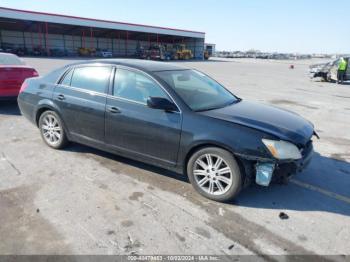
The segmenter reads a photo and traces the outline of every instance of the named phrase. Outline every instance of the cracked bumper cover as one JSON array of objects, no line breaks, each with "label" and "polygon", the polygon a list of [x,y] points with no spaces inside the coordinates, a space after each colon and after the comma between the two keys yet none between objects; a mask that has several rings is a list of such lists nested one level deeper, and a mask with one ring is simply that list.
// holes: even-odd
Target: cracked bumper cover
[{"label": "cracked bumper cover", "polygon": [[302,151],[302,158],[300,159],[288,162],[277,162],[276,164],[276,168],[273,176],[274,178],[281,177],[289,177],[297,173],[302,171],[308,166],[311,161],[313,154],[313,145],[311,139],[306,146]]},{"label": "cracked bumper cover", "polygon": [[244,187],[249,186],[254,180],[256,183],[257,165],[262,164],[273,164],[274,166],[272,175],[272,179],[267,183],[263,186],[269,185],[271,181],[277,182],[275,181],[282,181],[286,178],[289,178],[297,173],[302,171],[308,166],[311,161],[313,154],[313,145],[311,139],[306,145],[301,152],[303,158],[296,160],[279,160],[275,159],[275,160],[264,158],[255,157],[244,155],[239,155],[243,165],[244,170],[246,175],[244,183]]}]

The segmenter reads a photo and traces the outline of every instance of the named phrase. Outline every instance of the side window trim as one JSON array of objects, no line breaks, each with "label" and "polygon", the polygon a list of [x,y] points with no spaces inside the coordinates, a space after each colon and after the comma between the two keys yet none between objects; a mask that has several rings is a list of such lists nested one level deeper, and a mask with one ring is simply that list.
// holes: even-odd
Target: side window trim
[{"label": "side window trim", "polygon": [[171,95],[155,78],[143,71],[138,69],[122,65],[119,65],[115,66],[114,74],[110,90],[108,97],[112,99],[128,101],[129,102],[139,104],[145,106],[148,104],[133,100],[132,100],[125,98],[119,96],[113,95],[115,86],[114,85],[118,70],[121,69],[127,70],[132,72],[139,73],[148,78],[157,84],[158,87],[169,97],[170,101],[174,103],[178,109],[178,113],[182,113],[181,109],[180,108]]},{"label": "side window trim", "polygon": [[[74,74],[74,69],[76,68],[72,67],[69,67],[62,75],[59,79],[56,84],[62,85],[62,83],[66,76],[71,72],[72,72],[72,75],[70,79],[69,88],[71,83],[71,82],[73,74]],[[63,85],[66,86],[68,85]]]},{"label": "side window trim", "polygon": [[114,84],[115,79],[116,75],[117,68],[115,67],[117,66],[113,66],[112,69],[111,75],[108,88],[107,92],[107,96],[113,96]]}]

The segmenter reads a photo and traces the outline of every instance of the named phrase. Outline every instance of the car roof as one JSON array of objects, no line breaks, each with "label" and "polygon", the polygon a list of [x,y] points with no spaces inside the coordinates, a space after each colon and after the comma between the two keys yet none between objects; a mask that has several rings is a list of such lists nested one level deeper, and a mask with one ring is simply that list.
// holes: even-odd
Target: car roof
[{"label": "car roof", "polygon": [[0,66],[6,65],[7,66],[17,66],[15,67],[21,66],[25,66],[25,62],[21,58],[14,54],[10,53],[0,52]]},{"label": "car roof", "polygon": [[11,53],[1,52],[0,51],[0,56],[6,56],[19,57],[16,55]]},{"label": "car roof", "polygon": [[79,65],[86,65],[99,63],[102,64],[108,64],[121,65],[130,67],[138,69],[143,71],[150,72],[168,71],[181,70],[186,70],[190,69],[183,66],[177,65],[174,63],[162,62],[145,60],[135,59],[97,59],[95,60],[90,60],[82,62],[75,63],[68,66]]}]

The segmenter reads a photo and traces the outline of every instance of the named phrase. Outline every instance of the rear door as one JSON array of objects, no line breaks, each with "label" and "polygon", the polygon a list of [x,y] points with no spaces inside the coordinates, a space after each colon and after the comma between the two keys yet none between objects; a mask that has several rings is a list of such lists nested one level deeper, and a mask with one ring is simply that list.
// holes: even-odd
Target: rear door
[{"label": "rear door", "polygon": [[102,143],[104,142],[104,134],[106,95],[109,86],[112,67],[110,66],[79,66],[68,71],[59,84],[55,87],[54,94],[54,100],[58,106],[64,122],[70,134],[79,139],[95,142]]},{"label": "rear door", "polygon": [[157,161],[158,164],[167,166],[175,165],[180,141],[182,116],[180,112],[166,112],[163,110],[149,108],[146,101],[151,96],[171,99],[161,86],[152,78],[140,71],[131,69],[121,68],[117,68],[111,95],[108,97],[106,109],[106,143],[114,148],[139,157]]}]

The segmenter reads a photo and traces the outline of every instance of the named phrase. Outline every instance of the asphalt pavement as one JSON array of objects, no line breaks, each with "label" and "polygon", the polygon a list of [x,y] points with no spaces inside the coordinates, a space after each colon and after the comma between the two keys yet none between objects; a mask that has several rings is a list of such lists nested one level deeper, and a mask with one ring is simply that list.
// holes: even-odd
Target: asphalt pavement
[{"label": "asphalt pavement", "polygon": [[[350,255],[350,85],[339,85],[310,80],[306,71],[311,60],[291,61],[276,61],[245,59],[224,59],[205,62],[183,62],[184,65],[203,71],[218,80],[243,99],[265,103],[296,112],[312,122],[322,139],[314,141],[315,154],[309,168],[294,177],[288,185],[273,185],[267,188],[254,185],[244,190],[233,203],[225,204],[213,202],[198,195],[191,186],[186,178],[168,171],[76,144],[72,144],[65,150],[53,150],[42,142],[38,129],[22,117],[15,102],[0,102],[0,254],[206,254],[221,255],[254,254],[272,255],[293,254]],[[42,75],[59,66],[76,61],[70,59],[25,58],[26,62],[34,66]],[[289,64],[295,64],[295,70],[289,69]]]}]

